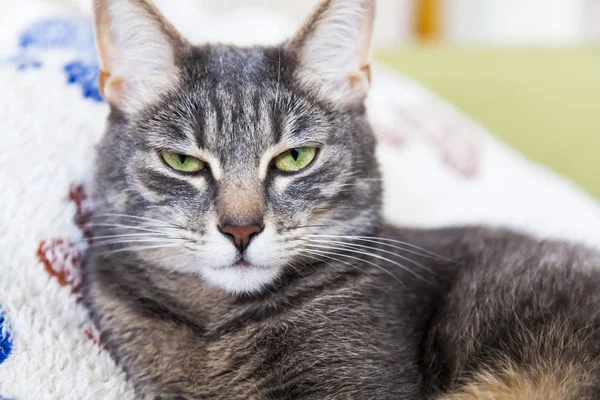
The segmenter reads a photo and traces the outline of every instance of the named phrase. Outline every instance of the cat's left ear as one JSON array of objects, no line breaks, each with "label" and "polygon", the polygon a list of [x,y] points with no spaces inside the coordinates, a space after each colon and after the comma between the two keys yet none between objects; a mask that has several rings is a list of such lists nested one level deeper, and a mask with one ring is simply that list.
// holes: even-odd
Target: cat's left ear
[{"label": "cat's left ear", "polygon": [[150,0],[94,0],[94,8],[96,41],[100,60],[100,91],[107,102],[127,113],[134,113],[159,99],[161,95],[175,88],[179,78],[179,67],[176,59],[191,47],[158,10]]},{"label": "cat's left ear", "polygon": [[370,85],[371,75],[372,35],[375,12],[375,0],[322,0],[302,27],[286,45],[285,50],[295,53],[299,64],[296,75],[302,83],[317,91],[330,100],[343,106],[350,106],[363,103]]}]

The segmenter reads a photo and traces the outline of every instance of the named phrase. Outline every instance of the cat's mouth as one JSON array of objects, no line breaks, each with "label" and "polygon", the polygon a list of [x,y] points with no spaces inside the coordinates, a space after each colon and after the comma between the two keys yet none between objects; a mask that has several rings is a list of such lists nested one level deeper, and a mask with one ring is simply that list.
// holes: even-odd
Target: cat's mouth
[{"label": "cat's mouth", "polygon": [[234,263],[232,267],[237,268],[244,269],[248,269],[252,267],[253,266],[244,259],[245,258],[241,258],[235,263]]}]

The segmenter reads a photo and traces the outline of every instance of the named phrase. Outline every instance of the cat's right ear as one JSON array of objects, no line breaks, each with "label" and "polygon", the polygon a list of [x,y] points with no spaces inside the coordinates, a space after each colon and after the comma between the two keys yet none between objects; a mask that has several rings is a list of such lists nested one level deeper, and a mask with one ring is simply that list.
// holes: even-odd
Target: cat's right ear
[{"label": "cat's right ear", "polygon": [[96,42],[100,60],[100,91],[107,102],[127,113],[133,113],[154,102],[163,94],[171,90],[177,85],[179,77],[178,56],[189,50],[189,45],[158,10],[150,0],[94,0],[94,9]]},{"label": "cat's right ear", "polygon": [[296,55],[298,62],[296,77],[301,83],[337,104],[352,106],[363,102],[370,86],[371,74],[372,35],[376,0],[321,0],[313,12],[300,29],[285,46],[286,50]]}]

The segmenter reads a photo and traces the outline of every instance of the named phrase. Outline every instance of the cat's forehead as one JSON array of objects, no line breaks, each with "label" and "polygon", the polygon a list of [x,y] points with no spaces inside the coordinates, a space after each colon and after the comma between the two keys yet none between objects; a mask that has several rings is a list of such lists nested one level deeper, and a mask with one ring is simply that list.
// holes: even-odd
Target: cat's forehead
[{"label": "cat's forehead", "polygon": [[198,48],[191,58],[184,60],[182,84],[175,96],[164,101],[152,118],[163,127],[157,133],[186,146],[195,146],[211,152],[224,164],[256,164],[265,151],[278,144],[282,147],[301,145],[306,142],[323,140],[319,133],[324,131],[324,111],[297,92],[292,86],[279,64],[277,48],[238,48],[230,46],[207,46]]},{"label": "cat's forehead", "polygon": [[294,61],[286,57],[281,47],[240,47],[228,45],[205,45],[196,47],[189,55],[181,60],[185,77],[193,77],[193,79],[200,80],[208,86],[215,84],[241,86],[247,87],[252,86],[260,87],[274,80],[280,80],[282,67],[286,70]]},{"label": "cat's forehead", "polygon": [[213,153],[224,163],[237,163],[258,158],[262,151],[279,141],[281,132],[281,122],[283,118],[290,118],[275,108],[269,92],[252,86],[239,86],[221,83],[217,83],[209,88],[191,94],[197,105],[198,114],[194,116],[190,120],[193,124],[191,130],[200,147]]}]

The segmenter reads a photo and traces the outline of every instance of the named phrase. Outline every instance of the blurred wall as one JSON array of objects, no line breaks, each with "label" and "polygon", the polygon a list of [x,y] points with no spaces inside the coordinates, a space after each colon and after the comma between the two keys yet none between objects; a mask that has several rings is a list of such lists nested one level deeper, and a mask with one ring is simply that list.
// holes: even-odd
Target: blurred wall
[{"label": "blurred wall", "polygon": [[584,18],[587,7],[591,5],[587,0],[447,0],[446,10],[449,24],[449,37],[452,41],[473,43],[516,44],[542,44],[557,45],[582,42],[586,40],[586,22]]},{"label": "blurred wall", "polygon": [[[443,11],[443,37],[445,41],[453,43],[476,44],[557,45],[586,43],[592,41],[600,42],[600,0],[439,0]],[[380,45],[400,44],[412,41],[413,20],[416,0],[378,0],[378,11],[375,35],[376,43]],[[284,13],[296,23],[301,22],[319,0],[202,0],[204,5],[215,12],[224,13],[259,7],[265,10]]]},{"label": "blurred wall", "polygon": [[[412,28],[412,18],[413,0],[378,0],[378,11],[375,32],[375,39],[378,44],[393,44],[410,40]],[[211,10],[220,13],[224,13],[259,7],[259,8],[273,12],[285,14],[299,25],[309,14],[312,9],[318,2],[318,0],[202,0],[204,5]]]}]

